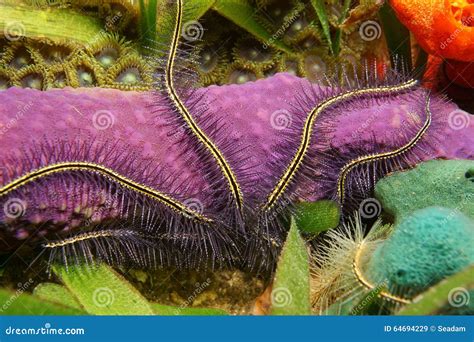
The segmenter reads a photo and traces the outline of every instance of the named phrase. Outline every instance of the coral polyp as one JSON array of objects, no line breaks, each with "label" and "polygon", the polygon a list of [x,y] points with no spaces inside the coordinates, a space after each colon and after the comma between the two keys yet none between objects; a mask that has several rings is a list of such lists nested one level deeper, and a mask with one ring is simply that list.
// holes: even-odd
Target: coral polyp
[{"label": "coral polyp", "polygon": [[255,68],[251,67],[247,67],[241,64],[237,63],[233,63],[233,64],[229,66],[227,71],[226,82],[232,84],[242,84],[247,82],[254,81],[261,76]]},{"label": "coral polyp", "polygon": [[129,43],[125,41],[124,37],[120,37],[116,34],[108,34],[106,35],[101,35],[100,38],[95,41],[86,48],[88,53],[90,53],[98,62],[101,65],[105,68],[109,68],[116,63],[118,59],[133,51]]},{"label": "coral polyp", "polygon": [[234,59],[244,65],[249,65],[247,66],[254,67],[267,68],[273,64],[274,62],[275,51],[270,48],[264,49],[262,44],[256,40],[250,39],[243,39],[236,43],[233,51]]},{"label": "coral polyp", "polygon": [[48,88],[49,83],[49,78],[46,74],[43,69],[37,66],[29,66],[24,68],[19,72],[16,75],[14,79],[13,84],[19,86],[23,88],[30,88],[39,90],[43,90]]},{"label": "coral polyp", "polygon": [[105,81],[105,76],[103,71],[95,60],[83,54],[79,54],[70,62],[68,62],[65,68],[68,74],[69,79],[74,87],[94,87],[104,85]]},{"label": "coral polyp", "polygon": [[152,69],[150,65],[144,61],[136,54],[130,54],[119,59],[107,72],[107,83],[114,87],[119,89],[142,90],[146,90],[146,87],[142,86],[145,84],[151,84],[152,80]]},{"label": "coral polyp", "polygon": [[223,72],[227,66],[226,63],[226,56],[221,55],[225,53],[218,50],[217,46],[211,45],[206,45],[199,47],[198,56],[196,63],[196,70],[199,75],[200,82],[204,85],[208,85],[217,83],[222,77]]},{"label": "coral polyp", "polygon": [[13,69],[19,70],[24,67],[31,65],[33,60],[29,48],[20,44],[11,44],[4,54],[3,59],[4,63]]},{"label": "coral polyp", "polygon": [[5,89],[9,88],[11,85],[11,73],[6,69],[0,69],[0,89],[4,90]]}]

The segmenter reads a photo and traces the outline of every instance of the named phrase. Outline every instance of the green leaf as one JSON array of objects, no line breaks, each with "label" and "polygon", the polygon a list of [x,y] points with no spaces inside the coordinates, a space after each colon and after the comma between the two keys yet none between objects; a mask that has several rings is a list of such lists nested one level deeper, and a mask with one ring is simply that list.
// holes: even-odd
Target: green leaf
[{"label": "green leaf", "polygon": [[81,305],[68,289],[64,286],[58,284],[52,283],[40,283],[33,291],[33,295],[44,300],[57,303],[80,310],[82,309]]},{"label": "green leaf", "polygon": [[256,10],[248,0],[217,0],[212,8],[223,16],[230,20],[253,35],[265,44],[276,48],[288,53],[292,53],[292,49],[280,40],[272,36],[255,18]]},{"label": "green leaf", "polygon": [[302,232],[316,234],[337,227],[340,220],[340,207],[337,202],[328,200],[322,200],[314,202],[305,202],[299,203],[296,207],[296,213],[295,218],[297,226]]},{"label": "green leaf", "polygon": [[337,301],[331,305],[325,310],[322,313],[322,315],[326,315],[341,316],[350,315],[351,311],[354,306],[355,298],[345,298]]},{"label": "green leaf", "polygon": [[396,315],[432,315],[443,308],[446,304],[450,297],[454,299],[452,291],[465,291],[466,295],[469,296],[467,292],[469,288],[474,288],[474,265],[471,265],[464,270],[456,274],[451,276],[435,285],[414,299],[413,303],[407,305],[400,310]]},{"label": "green leaf", "polygon": [[151,303],[151,305],[154,310],[155,314],[159,315],[170,316],[180,315],[193,316],[201,316],[229,315],[226,311],[220,309],[210,308],[198,308],[180,307],[176,307],[155,303]]},{"label": "green leaf", "polygon": [[327,17],[325,5],[323,0],[311,0],[311,2],[315,10],[319,20],[324,35],[328,43],[331,53],[335,54],[334,53],[331,35],[330,31],[329,22]]},{"label": "green leaf", "polygon": [[22,36],[36,40],[40,40],[47,39],[59,43],[70,42],[72,41],[83,44],[90,44],[103,34],[104,28],[100,20],[91,16],[85,15],[69,9],[42,9],[20,4],[0,4],[0,32],[6,32],[11,29],[8,25],[14,25],[15,31],[19,32]]},{"label": "green leaf", "polygon": [[349,315],[366,315],[370,313],[371,308],[379,302],[379,294],[386,289],[381,286],[377,286],[376,288],[370,291],[363,296],[351,309]]},{"label": "green leaf", "polygon": [[[387,1],[382,7],[379,13],[380,19],[382,23],[384,34],[392,61],[393,67],[404,73],[412,71],[412,62],[411,49],[410,32],[397,18],[393,10]],[[404,65],[398,63],[394,63],[394,56],[402,60]]]},{"label": "green leaf", "polygon": [[140,14],[140,18],[139,23],[142,42],[146,44],[150,41],[154,41],[156,37],[157,21],[157,0],[150,0],[146,2],[143,0],[139,1]]},{"label": "green leaf", "polygon": [[216,0],[189,0],[185,2],[185,5],[184,10],[186,14],[186,20],[197,20],[201,18],[205,13],[213,7],[216,2]]},{"label": "green leaf", "polygon": [[[161,46],[168,46],[175,28],[176,21],[175,18],[175,8],[170,11],[170,5],[168,0],[157,0],[157,11],[158,15],[157,24],[158,40]],[[215,0],[190,0],[183,3],[183,28],[188,23],[199,20],[207,11],[211,9],[215,2]],[[199,29],[199,25],[192,25],[195,27]]]},{"label": "green leaf", "polygon": [[292,219],[291,226],[280,256],[278,263],[272,290],[271,297],[272,306],[271,311],[271,315],[308,315],[311,313],[310,298],[310,286],[309,259],[305,243],[301,236],[294,220]]},{"label": "green leaf", "polygon": [[89,314],[102,315],[150,315],[154,314],[153,310],[146,299],[129,283],[112,269],[105,265],[101,264],[96,266],[86,268],[78,266],[69,266],[67,270],[64,266],[54,266],[53,271],[57,274],[68,289]]},{"label": "green leaf", "polygon": [[0,314],[3,315],[83,315],[87,313],[84,311],[62,305],[44,300],[31,295],[32,294],[15,292],[4,289],[0,289]]}]

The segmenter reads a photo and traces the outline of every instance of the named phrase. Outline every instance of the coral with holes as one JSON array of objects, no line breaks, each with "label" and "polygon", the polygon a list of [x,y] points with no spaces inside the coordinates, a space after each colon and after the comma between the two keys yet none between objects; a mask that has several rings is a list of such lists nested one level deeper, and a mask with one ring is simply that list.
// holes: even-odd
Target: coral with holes
[{"label": "coral with holes", "polygon": [[390,237],[374,251],[367,266],[367,272],[372,283],[376,284],[385,281],[388,287],[411,297],[425,290],[441,280],[462,270],[466,267],[474,263],[474,221],[456,210],[439,207],[429,207],[414,212],[402,220],[395,226],[394,231]]},{"label": "coral with holes", "polygon": [[[273,0],[250,2],[246,4],[254,14],[255,24],[247,24],[237,11],[231,19],[219,11],[207,10],[200,19],[204,33],[201,40],[192,43],[199,53],[194,68],[202,85],[234,83],[238,84],[270,76],[284,71],[316,81],[322,79],[326,73],[334,72],[336,64],[351,69],[360,59],[384,60],[382,39],[365,39],[358,31],[361,21],[373,17],[373,9],[365,6],[355,6],[358,18],[343,22],[351,8],[349,2],[326,1],[329,33],[338,40],[337,48],[330,47],[324,35],[315,10],[309,1],[292,0],[288,1]],[[32,28],[25,20],[27,38],[8,43],[8,39],[0,41],[0,53],[3,45],[5,58],[0,60],[0,89],[13,85],[40,89],[87,86],[109,87],[124,90],[145,90],[150,88],[149,67],[144,58],[146,53],[139,45],[139,40],[145,40],[138,33],[138,22],[148,15],[149,8],[139,14],[139,6],[128,1],[112,0],[108,1],[60,1],[56,3],[24,1],[16,6],[23,8],[26,4],[40,16],[53,16],[67,8],[66,18],[73,13],[89,24],[92,35],[82,37],[81,29],[67,33],[71,36],[64,39],[63,25],[50,20],[45,28],[34,26],[34,30],[39,30],[37,35],[29,32]],[[23,63],[21,71],[11,67],[12,60]],[[11,49],[22,48],[22,56],[11,56]],[[262,36],[262,31],[280,44],[272,44]],[[159,22],[167,15],[158,10]],[[132,44],[135,52],[129,57],[123,55],[131,52]],[[82,21],[71,26],[86,25]],[[151,45],[148,40],[141,45]]]},{"label": "coral with holes", "polygon": [[77,87],[95,87],[114,88],[124,90],[149,90],[152,82],[152,70],[151,66],[130,42],[126,42],[124,38],[114,34],[101,34],[90,44],[86,46],[71,41],[66,43],[43,39],[39,41],[31,39],[24,39],[20,41],[5,42],[0,45],[0,89],[5,89],[13,86],[43,90],[52,88]]},{"label": "coral with holes", "polygon": [[239,84],[249,81],[271,76],[278,72],[288,72],[294,75],[305,77],[314,82],[323,78],[325,74],[334,71],[336,64],[351,69],[358,60],[365,59],[384,59],[380,39],[364,39],[358,31],[361,21],[373,18],[373,10],[368,6],[358,6],[359,18],[342,25],[350,6],[339,1],[325,1],[330,33],[341,39],[338,49],[332,52],[319,24],[317,13],[309,1],[291,0],[292,1],[270,0],[268,1],[255,1],[255,19],[272,37],[287,46],[287,50],[274,46],[269,42],[257,38],[213,11],[207,12],[202,19],[205,34],[197,45],[201,48],[197,68],[203,85],[233,83]]}]

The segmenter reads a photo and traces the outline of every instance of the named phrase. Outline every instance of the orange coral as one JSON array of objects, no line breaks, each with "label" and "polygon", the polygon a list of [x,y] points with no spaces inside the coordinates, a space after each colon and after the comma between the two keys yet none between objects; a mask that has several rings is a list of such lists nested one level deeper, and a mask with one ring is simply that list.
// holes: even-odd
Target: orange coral
[{"label": "orange coral", "polygon": [[389,0],[396,13],[400,21],[412,31],[420,45],[428,52],[441,57],[464,61],[474,61],[474,0]]}]

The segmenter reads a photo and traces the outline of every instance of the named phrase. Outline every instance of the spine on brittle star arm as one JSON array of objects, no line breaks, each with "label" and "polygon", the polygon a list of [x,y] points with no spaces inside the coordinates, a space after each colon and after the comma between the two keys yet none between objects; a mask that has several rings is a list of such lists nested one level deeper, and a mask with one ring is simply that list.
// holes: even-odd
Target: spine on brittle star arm
[{"label": "spine on brittle star arm", "polygon": [[97,164],[85,162],[64,162],[46,166],[30,172],[0,188],[0,197],[6,195],[12,191],[34,181],[53,174],[57,174],[74,171],[79,171],[95,173],[102,175],[125,187],[159,202],[175,211],[204,223],[211,223],[212,220],[188,208],[187,206],[166,194],[134,181],[106,167]]},{"label": "spine on brittle star arm", "polygon": [[92,231],[81,233],[68,237],[57,240],[49,241],[42,244],[43,250],[37,257],[34,262],[45,252],[49,253],[49,268],[57,261],[61,261],[67,269],[69,262],[77,264],[84,262],[88,264],[93,264],[97,260],[106,261],[111,264],[119,264],[132,261],[137,265],[148,266],[153,265],[154,247],[143,235],[136,231],[127,229],[101,229],[103,230]]},{"label": "spine on brittle star arm", "polygon": [[283,195],[298,171],[309,149],[310,145],[315,121],[319,117],[321,113],[334,106],[357,97],[368,95],[383,96],[409,90],[417,86],[419,81],[412,79],[401,84],[361,89],[348,91],[331,97],[321,102],[311,110],[304,123],[301,137],[301,141],[295,154],[285,171],[268,197],[263,209],[267,211],[272,208],[281,196]]},{"label": "spine on brittle star arm", "polygon": [[393,151],[367,155],[356,158],[347,163],[342,167],[337,180],[337,196],[341,206],[344,202],[345,198],[345,185],[347,177],[349,174],[355,167],[372,162],[386,160],[400,156],[407,152],[416,146],[417,144],[423,137],[431,125],[432,119],[432,115],[430,109],[430,97],[428,93],[425,105],[426,120],[420,129],[416,133],[406,144]]},{"label": "spine on brittle star arm", "polygon": [[127,237],[132,236],[138,233],[128,230],[101,230],[97,231],[83,233],[67,238],[53,241],[49,241],[43,244],[43,248],[57,248],[78,243],[85,241],[90,240],[101,238],[107,238],[112,237],[116,238]]},{"label": "spine on brittle star arm", "polygon": [[[364,275],[361,269],[360,265],[360,261],[364,245],[363,241],[357,247],[354,257],[352,266],[355,277],[360,284],[364,287],[369,290],[373,290],[377,287],[371,283]],[[379,296],[391,301],[403,304],[407,304],[411,303],[411,300],[397,296],[384,290],[379,293]]]},{"label": "spine on brittle star arm", "polygon": [[219,149],[199,126],[194,119],[186,106],[176,91],[174,84],[174,64],[178,49],[180,35],[181,35],[183,15],[183,4],[182,0],[178,0],[176,12],[175,25],[166,67],[165,78],[166,90],[173,104],[186,123],[193,133],[211,154],[218,164],[226,179],[233,197],[240,211],[242,210],[243,204],[243,194],[237,181],[237,177],[222,153]]}]

